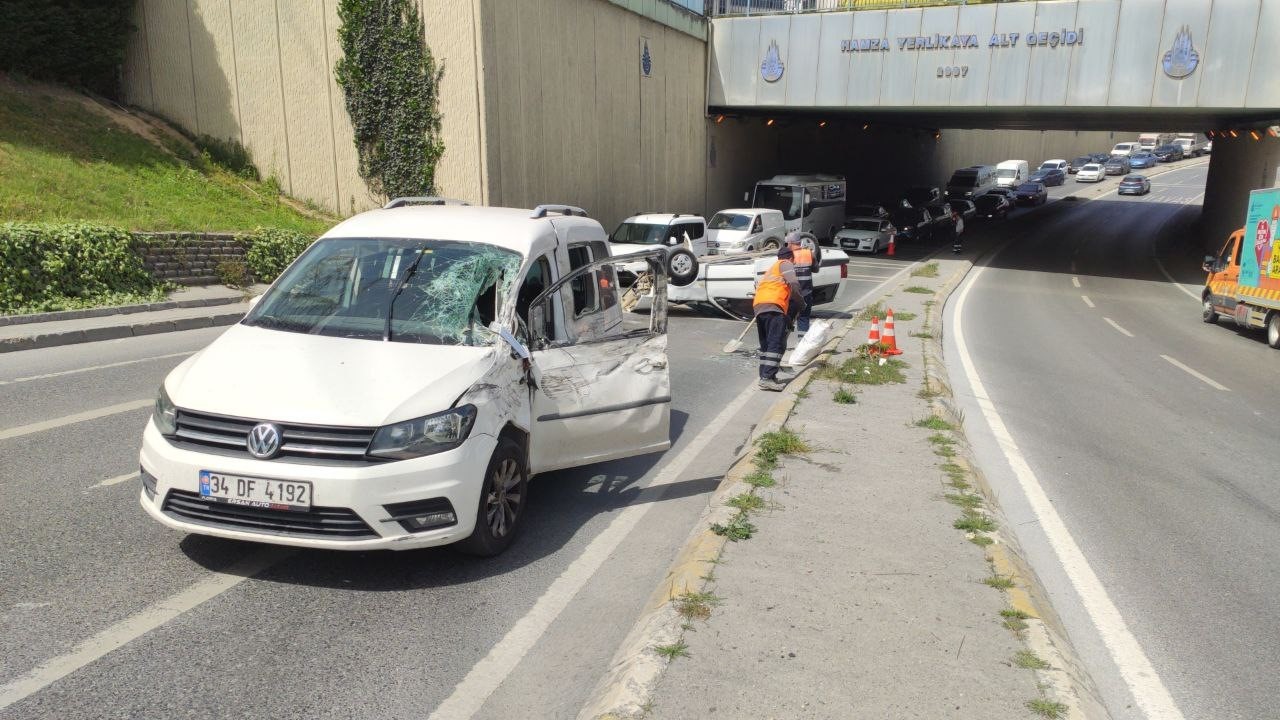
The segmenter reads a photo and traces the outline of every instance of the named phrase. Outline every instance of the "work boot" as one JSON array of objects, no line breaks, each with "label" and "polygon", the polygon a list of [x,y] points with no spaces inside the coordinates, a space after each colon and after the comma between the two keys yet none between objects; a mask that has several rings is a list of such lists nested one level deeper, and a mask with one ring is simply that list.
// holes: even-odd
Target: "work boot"
[{"label": "work boot", "polygon": [[762,378],[759,382],[760,389],[764,390],[777,392],[782,390],[786,387],[786,383],[780,381],[775,378]]}]

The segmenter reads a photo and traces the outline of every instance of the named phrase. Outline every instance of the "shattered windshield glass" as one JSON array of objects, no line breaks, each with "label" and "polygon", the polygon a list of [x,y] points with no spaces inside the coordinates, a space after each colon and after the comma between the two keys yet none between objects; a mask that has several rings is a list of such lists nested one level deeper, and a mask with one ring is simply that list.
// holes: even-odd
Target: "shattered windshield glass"
[{"label": "shattered windshield glass", "polygon": [[334,238],[318,241],[287,271],[242,322],[247,325],[290,332],[414,343],[480,346],[493,344],[496,336],[488,329],[515,283],[522,258],[518,253],[482,243],[384,238]]}]

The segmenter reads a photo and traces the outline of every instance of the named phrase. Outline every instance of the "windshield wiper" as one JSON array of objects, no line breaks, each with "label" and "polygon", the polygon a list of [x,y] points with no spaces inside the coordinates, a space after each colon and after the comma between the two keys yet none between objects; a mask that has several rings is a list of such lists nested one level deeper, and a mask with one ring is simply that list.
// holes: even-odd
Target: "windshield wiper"
[{"label": "windshield wiper", "polygon": [[397,284],[391,296],[388,308],[383,340],[390,341],[391,335],[393,313],[396,300],[406,285],[409,279],[415,274],[420,262],[426,254],[427,244],[422,244],[418,249],[418,255]]}]

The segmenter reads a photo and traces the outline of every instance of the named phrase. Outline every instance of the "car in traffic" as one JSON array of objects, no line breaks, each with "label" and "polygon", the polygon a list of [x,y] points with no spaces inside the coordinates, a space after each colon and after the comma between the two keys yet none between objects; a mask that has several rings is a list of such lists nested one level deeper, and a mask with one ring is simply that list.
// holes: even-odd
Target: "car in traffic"
[{"label": "car in traffic", "polygon": [[1117,156],[1111,158],[1104,163],[1103,168],[1106,175],[1125,175],[1130,172],[1131,166],[1129,158]]},{"label": "car in traffic", "polygon": [[859,203],[850,205],[846,208],[846,214],[848,219],[859,218],[889,218],[889,213],[886,207],[877,203]]},{"label": "car in traffic", "polygon": [[988,194],[994,194],[1002,196],[1011,203],[1014,201],[1014,196],[1015,188],[1009,188],[1000,188],[994,189]]},{"label": "car in traffic", "polygon": [[1025,181],[1030,173],[1028,161],[1023,160],[1005,160],[996,165],[996,187],[1015,187]]},{"label": "car in traffic", "polygon": [[1061,170],[1065,175],[1071,164],[1066,159],[1052,159],[1044,161],[1039,167],[1037,171],[1050,170],[1056,169]]},{"label": "car in traffic", "polygon": [[847,252],[866,252],[874,254],[888,247],[895,231],[894,227],[889,220],[875,217],[863,217],[848,220],[836,234],[835,245]]},{"label": "car in traffic", "polygon": [[1174,143],[1170,143],[1156,147],[1152,154],[1161,162],[1170,162],[1184,159],[1184,152],[1182,146]]},{"label": "car in traffic", "polygon": [[650,249],[655,246],[684,246],[696,257],[703,257],[708,251],[707,224],[703,217],[691,214],[669,213],[642,213],[624,219],[610,235],[609,240],[614,254],[623,254]]},{"label": "car in traffic", "polygon": [[778,248],[785,239],[785,220],[782,211],[762,208],[738,208],[722,210],[716,213],[707,224],[707,253],[711,255],[722,255],[751,252]]},{"label": "car in traffic", "polygon": [[1142,152],[1134,155],[1129,158],[1129,162],[1131,170],[1151,168],[1156,166],[1159,161],[1151,152]]},{"label": "car in traffic", "polygon": [[1098,160],[1092,155],[1085,155],[1077,157],[1070,161],[1068,169],[1068,174],[1074,174],[1085,165],[1098,162]]},{"label": "car in traffic", "polygon": [[614,263],[637,262],[647,265],[656,291],[665,293],[664,246],[614,258],[605,230],[578,207],[545,204],[532,210],[475,206],[434,198],[401,198],[338,223],[305,250],[238,322],[164,378],[142,437],[139,502],[153,520],[185,532],[253,542],[345,551],[400,550],[460,543],[470,553],[489,557],[506,550],[525,524],[529,477],[539,473],[663,451],[670,447],[671,386],[668,367],[665,301],[645,316],[627,312]]},{"label": "car in traffic", "polygon": [[890,222],[896,230],[896,242],[911,241],[921,242],[932,239],[933,217],[922,207],[915,207],[909,206],[896,209],[891,213]]},{"label": "car in traffic", "polygon": [[1098,182],[1104,179],[1105,173],[1103,166],[1095,163],[1091,163],[1081,168],[1077,174],[1075,179],[1077,183],[1084,182]]},{"label": "car in traffic", "polygon": [[945,234],[950,232],[955,223],[951,216],[951,207],[944,202],[927,204],[924,208],[931,218],[933,237],[938,237],[941,232],[945,238]]},{"label": "car in traffic", "polygon": [[1038,182],[1027,182],[1019,186],[1014,193],[1015,202],[1019,205],[1042,205],[1047,202],[1048,195],[1047,190],[1044,185]]},{"label": "car in traffic", "polygon": [[1119,184],[1117,192],[1120,195],[1145,195],[1151,191],[1151,184],[1149,178],[1143,175],[1132,174],[1122,179]]},{"label": "car in traffic", "polygon": [[948,200],[947,203],[951,208],[959,214],[961,218],[967,220],[973,217],[976,212],[976,208],[973,201],[965,199],[956,198]]},{"label": "car in traffic", "polygon": [[1056,167],[1037,170],[1028,179],[1032,182],[1037,182],[1047,186],[1060,186],[1064,184],[1067,176],[1064,170]]},{"label": "car in traffic", "polygon": [[918,207],[931,203],[943,200],[943,192],[936,186],[913,186],[906,189],[903,194],[902,199],[911,206]]},{"label": "car in traffic", "polygon": [[1010,201],[1001,194],[987,193],[974,200],[976,211],[975,217],[979,219],[1005,219],[1012,207]]},{"label": "car in traffic", "polygon": [[1103,164],[1113,156],[1109,153],[1104,153],[1092,153],[1090,156],[1095,163]]}]

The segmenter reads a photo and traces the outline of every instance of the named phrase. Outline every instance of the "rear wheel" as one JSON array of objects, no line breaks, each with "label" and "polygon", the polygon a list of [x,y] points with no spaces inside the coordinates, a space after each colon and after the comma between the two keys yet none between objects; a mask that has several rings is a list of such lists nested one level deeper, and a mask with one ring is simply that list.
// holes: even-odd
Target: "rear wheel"
[{"label": "rear wheel", "polygon": [[1218,321],[1219,315],[1214,308],[1210,297],[1206,294],[1203,298],[1202,303],[1202,318],[1205,323],[1213,324]]},{"label": "rear wheel", "polygon": [[1266,337],[1269,346],[1276,349],[1280,349],[1280,311],[1272,311],[1268,316],[1266,327]]},{"label": "rear wheel", "polygon": [[458,545],[461,550],[469,554],[485,557],[496,556],[509,547],[519,530],[527,499],[527,471],[523,450],[514,442],[505,438],[499,441],[486,471],[484,484],[480,496],[475,528],[470,536]]},{"label": "rear wheel", "polygon": [[690,284],[696,279],[698,272],[698,260],[687,248],[680,247],[670,251],[667,258],[667,272],[672,284],[676,286],[684,286]]}]

